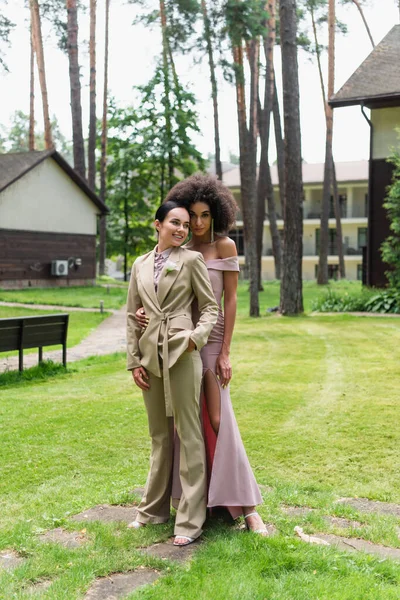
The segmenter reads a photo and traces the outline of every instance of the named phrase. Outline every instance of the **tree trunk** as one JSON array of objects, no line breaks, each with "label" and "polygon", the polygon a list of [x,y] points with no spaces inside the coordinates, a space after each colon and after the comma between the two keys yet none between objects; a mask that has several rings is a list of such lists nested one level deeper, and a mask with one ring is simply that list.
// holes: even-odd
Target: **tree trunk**
[{"label": "tree trunk", "polygon": [[275,279],[281,279],[281,246],[280,237],[277,225],[276,210],[269,161],[269,149],[270,127],[274,90],[273,49],[275,42],[275,0],[270,0],[266,6],[269,16],[267,24],[268,34],[264,39],[264,51],[266,62],[266,76],[264,96],[264,105],[259,115],[259,129],[261,148],[257,195],[257,219],[256,223],[257,231],[257,250],[259,269],[259,289],[262,289],[261,281],[262,269],[262,246],[265,212],[265,198],[267,201],[270,230],[275,267]]},{"label": "tree trunk", "polygon": [[282,59],[283,102],[284,108],[285,156],[285,183],[286,197],[284,217],[284,238],[283,271],[280,300],[280,312],[285,315],[293,315],[303,312],[302,285],[302,240],[303,228],[302,205],[303,194],[302,185],[302,171],[299,96],[298,68],[297,57],[297,33],[296,0],[280,0],[280,32]]},{"label": "tree trunk", "polygon": [[[373,48],[375,48],[375,44],[370,30],[367,21],[366,21],[364,13],[359,1],[357,0],[352,0],[353,2],[356,6],[360,13],[363,22],[370,40]],[[400,1],[399,3],[399,12],[400,10]]]},{"label": "tree trunk", "polygon": [[329,240],[329,223],[330,201],[330,197],[332,177],[332,120],[327,116],[326,140],[325,155],[324,178],[320,225],[320,237],[319,260],[317,283],[325,286],[328,282],[328,262]]},{"label": "tree trunk", "polygon": [[214,124],[215,159],[216,176],[221,180],[223,179],[222,166],[220,155],[220,142],[219,125],[218,102],[218,93],[213,52],[210,23],[208,15],[206,2],[205,0],[201,0],[201,4],[203,16],[204,28],[204,34],[206,42],[209,61],[210,77],[213,104]]},{"label": "tree trunk", "polygon": [[248,45],[249,62],[251,75],[250,82],[250,89],[249,128],[247,127],[243,59],[243,48],[241,44],[233,47],[233,55],[235,66],[237,110],[238,120],[240,156],[241,196],[244,226],[244,235],[246,262],[250,283],[250,316],[259,317],[258,280],[258,270],[256,228],[256,162],[257,140],[257,115],[259,43],[255,40],[251,40]]},{"label": "tree trunk", "polygon": [[284,214],[286,193],[285,192],[285,177],[284,173],[285,167],[285,155],[284,142],[282,134],[280,111],[277,90],[275,76],[274,74],[274,82],[273,109],[274,128],[277,156],[277,166],[279,185],[279,190],[282,214]]},{"label": "tree trunk", "polygon": [[80,77],[78,57],[78,29],[77,6],[77,0],[66,0],[67,8],[67,43],[69,63],[70,89],[73,139],[74,168],[84,180],[86,176],[85,161],[85,154],[82,123],[81,92]]},{"label": "tree trunk", "polygon": [[48,99],[46,79],[44,55],[39,7],[38,0],[31,0],[30,2],[32,27],[33,33],[34,47],[36,56],[42,99],[44,124],[45,140],[45,145],[47,149],[53,148],[53,143],[49,113]]},{"label": "tree trunk", "polygon": [[90,39],[89,43],[90,65],[90,97],[89,120],[88,156],[88,182],[90,187],[94,190],[95,188],[96,166],[95,154],[96,144],[96,20],[97,0],[90,0]]},{"label": "tree trunk", "polygon": [[29,151],[35,150],[35,116],[34,111],[35,89],[34,90],[35,84],[34,64],[35,54],[34,50],[33,27],[32,18],[31,20],[30,37],[30,101],[29,124]]},{"label": "tree trunk", "polygon": [[164,0],[160,0],[160,12],[162,35],[162,50],[163,64],[164,86],[164,108],[165,122],[166,144],[166,148],[168,159],[168,186],[170,190],[173,184],[174,162],[172,148],[172,133],[171,116],[170,93],[170,80],[168,58],[169,47],[167,33],[167,24],[165,6]]},{"label": "tree trunk", "polygon": [[[109,43],[109,16],[110,0],[106,0],[105,9],[105,43],[104,66],[103,108],[102,124],[101,143],[100,176],[100,199],[106,204],[106,179],[107,157],[107,134],[108,86],[108,65]],[[99,274],[104,276],[105,272],[106,246],[106,215],[102,215],[100,219],[100,234],[99,269]]]},{"label": "tree trunk", "polygon": [[336,174],[335,163],[332,157],[332,179],[333,189],[334,207],[336,223],[336,239],[337,249],[339,264],[339,279],[345,279],[346,275],[345,266],[343,244],[343,239],[341,219],[341,214],[339,196]]}]

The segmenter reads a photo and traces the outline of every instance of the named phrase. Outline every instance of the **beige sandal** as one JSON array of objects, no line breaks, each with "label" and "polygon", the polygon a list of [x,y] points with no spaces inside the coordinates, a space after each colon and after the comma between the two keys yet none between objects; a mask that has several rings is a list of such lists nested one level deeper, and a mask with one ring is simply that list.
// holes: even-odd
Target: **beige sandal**
[{"label": "beige sandal", "polygon": [[[175,546],[182,547],[190,544],[194,542],[195,540],[196,539],[187,536],[181,535],[176,535],[173,544]],[[179,538],[186,540],[184,543],[176,543],[176,539]]]},{"label": "beige sandal", "polygon": [[261,518],[258,512],[254,510],[254,512],[249,513],[246,515],[244,515],[244,518],[246,525],[247,530],[260,535],[264,536],[268,536],[270,534],[269,533],[265,525],[264,526],[263,528],[257,529],[250,529],[249,525],[248,525],[246,520],[247,518],[252,516],[256,516],[256,515]]},{"label": "beige sandal", "polygon": [[146,526],[146,524],[139,522],[136,520],[135,520],[127,525],[128,528],[136,529],[139,529]]}]

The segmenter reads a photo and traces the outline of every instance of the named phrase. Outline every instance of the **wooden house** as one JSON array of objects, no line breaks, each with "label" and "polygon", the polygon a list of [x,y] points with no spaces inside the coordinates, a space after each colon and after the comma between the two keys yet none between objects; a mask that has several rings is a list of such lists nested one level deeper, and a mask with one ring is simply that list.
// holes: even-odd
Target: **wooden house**
[{"label": "wooden house", "polygon": [[[366,281],[367,285],[381,287],[387,283],[385,273],[389,268],[382,260],[380,250],[382,243],[389,235],[389,225],[383,204],[386,196],[386,190],[392,179],[393,167],[387,160],[395,147],[399,148],[400,142],[397,131],[400,126],[400,25],[395,25],[342,87],[328,102],[334,108],[359,105],[370,127],[370,149],[368,195],[368,227]],[[365,112],[365,107],[371,110],[369,117]],[[349,144],[351,144],[351,132],[349,132]]]},{"label": "wooden house", "polygon": [[0,288],[67,286],[65,285],[86,285],[94,283],[96,275],[96,238],[98,217],[108,212],[108,208],[56,150],[0,154]]}]

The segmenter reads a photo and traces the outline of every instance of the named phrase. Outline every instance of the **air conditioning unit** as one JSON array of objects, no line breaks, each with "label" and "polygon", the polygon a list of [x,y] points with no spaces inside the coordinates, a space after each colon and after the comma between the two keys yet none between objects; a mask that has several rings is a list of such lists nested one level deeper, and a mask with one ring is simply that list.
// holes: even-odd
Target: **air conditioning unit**
[{"label": "air conditioning unit", "polygon": [[53,260],[51,263],[51,274],[57,276],[67,276],[68,274],[68,260]]}]

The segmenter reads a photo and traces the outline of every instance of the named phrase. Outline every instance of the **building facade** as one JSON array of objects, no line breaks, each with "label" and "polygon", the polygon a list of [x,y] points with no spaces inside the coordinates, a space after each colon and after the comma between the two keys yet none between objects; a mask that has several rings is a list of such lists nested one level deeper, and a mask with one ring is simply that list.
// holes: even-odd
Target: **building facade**
[{"label": "building facade", "polygon": [[5,154],[0,155],[0,287],[5,288],[61,286],[94,284],[96,275],[96,241],[98,216],[108,213],[107,208],[85,182],[55,150]]},{"label": "building facade", "polygon": [[[339,193],[346,278],[350,280],[362,280],[362,248],[367,245],[368,209],[368,160],[350,162],[336,163],[336,171]],[[319,238],[323,188],[324,164],[311,164],[303,163],[303,182],[304,190],[303,213],[303,279],[311,280],[316,279],[319,259]],[[262,260],[262,276],[265,281],[275,279],[274,259],[272,252],[272,245],[267,208],[266,206],[264,225]],[[328,262],[329,278],[334,279],[338,274],[338,259],[336,243],[336,222],[333,211],[333,200],[332,198],[329,223],[329,232],[330,236]],[[236,167],[224,173],[224,182],[232,191],[240,207],[241,203],[240,192],[240,169]],[[278,228],[283,233],[282,207],[279,195],[277,168],[273,165],[271,172],[274,191]],[[237,245],[241,265],[244,265],[243,220],[239,212],[235,230],[230,233]]]}]

